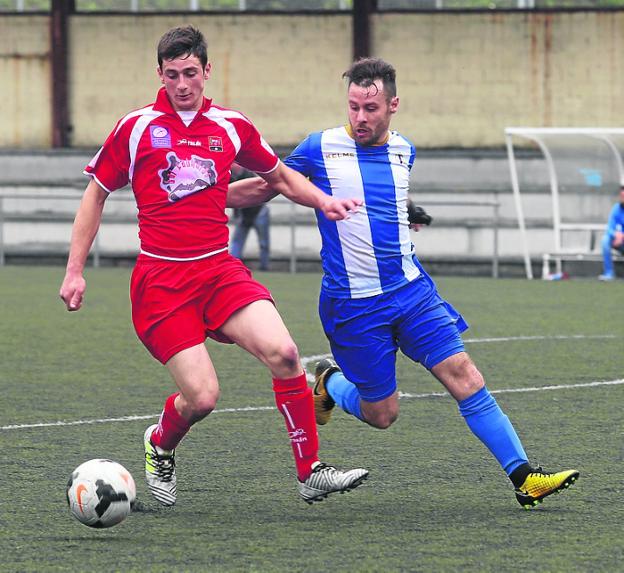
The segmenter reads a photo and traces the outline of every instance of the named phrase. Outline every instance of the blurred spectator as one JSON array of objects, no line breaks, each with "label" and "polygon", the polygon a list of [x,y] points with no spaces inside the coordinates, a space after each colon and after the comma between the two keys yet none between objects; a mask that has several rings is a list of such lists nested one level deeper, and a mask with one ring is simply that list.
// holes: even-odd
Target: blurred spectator
[{"label": "blurred spectator", "polygon": [[615,279],[615,275],[612,249],[624,254],[624,184],[620,186],[619,198],[619,202],[614,205],[611,211],[605,232],[602,241],[603,269],[603,274],[599,275],[599,280],[606,281],[610,281]]},{"label": "blurred spectator", "polygon": [[[242,259],[243,250],[250,230],[255,229],[258,238],[259,248],[259,269],[263,271],[268,271],[270,266],[270,211],[267,204],[263,204],[259,206],[237,209],[234,210],[234,220],[236,225],[230,245],[230,251],[233,256],[239,259]],[[232,176],[231,181],[236,181],[255,176],[255,174],[241,167],[235,163],[232,167]]]}]

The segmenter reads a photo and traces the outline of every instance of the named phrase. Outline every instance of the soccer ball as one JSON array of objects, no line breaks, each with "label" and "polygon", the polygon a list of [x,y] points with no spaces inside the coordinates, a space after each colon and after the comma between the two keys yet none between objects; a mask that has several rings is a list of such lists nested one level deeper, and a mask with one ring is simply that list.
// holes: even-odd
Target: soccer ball
[{"label": "soccer ball", "polygon": [[136,487],[132,475],[119,463],[106,459],[92,459],[78,466],[72,473],[68,482],[66,491],[69,508],[73,516],[86,526],[97,528],[105,528],[114,526],[124,520],[130,513],[136,497]]}]

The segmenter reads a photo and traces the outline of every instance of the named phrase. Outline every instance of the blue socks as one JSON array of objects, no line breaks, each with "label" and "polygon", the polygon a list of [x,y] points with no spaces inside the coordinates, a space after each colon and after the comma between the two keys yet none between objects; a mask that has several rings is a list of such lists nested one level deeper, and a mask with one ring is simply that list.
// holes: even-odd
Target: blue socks
[{"label": "blue socks", "polygon": [[352,415],[364,421],[361,413],[360,396],[356,386],[345,378],[342,372],[334,372],[325,383],[326,390],[340,408],[341,408],[347,413]]},{"label": "blue socks", "polygon": [[495,457],[508,476],[517,468],[529,462],[519,438],[507,416],[503,413],[494,398],[484,386],[483,388],[471,396],[459,402],[459,410],[471,430],[484,444]]},{"label": "blue socks", "polygon": [[[502,411],[485,386],[473,395],[459,402],[459,410],[470,429],[484,444],[497,460],[508,476],[516,469],[528,463],[528,459],[519,438],[507,416]],[[363,421],[361,412],[360,397],[357,387],[346,379],[342,372],[335,372],[325,383],[327,391],[341,409]]]}]

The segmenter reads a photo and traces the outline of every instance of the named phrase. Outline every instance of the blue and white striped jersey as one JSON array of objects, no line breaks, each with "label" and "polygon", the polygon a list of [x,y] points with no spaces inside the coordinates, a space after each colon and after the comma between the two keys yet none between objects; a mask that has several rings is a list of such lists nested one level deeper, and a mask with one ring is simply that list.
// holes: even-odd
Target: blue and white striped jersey
[{"label": "blue and white striped jersey", "polygon": [[391,131],[385,145],[360,147],[350,136],[345,126],[311,134],[303,140],[285,161],[287,165],[303,174],[327,194],[342,198],[361,198],[364,205],[347,220],[330,221],[318,209],[316,214],[322,241],[321,255],[325,274],[322,283],[322,289],[327,295],[342,298],[364,298],[392,291],[417,278],[422,273],[410,239],[407,206],[410,172],[415,156],[415,147],[396,131]]}]

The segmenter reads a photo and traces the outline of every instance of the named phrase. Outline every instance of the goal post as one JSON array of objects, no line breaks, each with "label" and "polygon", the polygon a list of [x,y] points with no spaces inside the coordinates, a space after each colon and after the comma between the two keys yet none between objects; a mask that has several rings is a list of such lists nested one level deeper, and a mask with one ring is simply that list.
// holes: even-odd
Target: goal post
[{"label": "goal post", "polygon": [[[622,156],[624,149],[624,128],[556,128],[506,127],[505,138],[513,195],[521,241],[526,275],[529,280],[533,278],[526,220],[522,199],[518,163],[514,149],[514,138],[527,140],[536,146],[545,160],[549,187],[552,216],[553,244],[552,256],[557,266],[557,271],[561,273],[561,259],[565,253],[562,243],[562,232],[567,232],[594,229],[597,225],[590,225],[585,222],[572,224],[562,221],[561,197],[562,187],[564,190],[584,185],[589,188],[615,188],[624,183],[624,164]],[[575,181],[573,177],[582,177],[582,182]],[[604,224],[609,213],[604,212]],[[544,261],[549,255],[544,253]],[[573,158],[577,164],[573,164]]]}]

